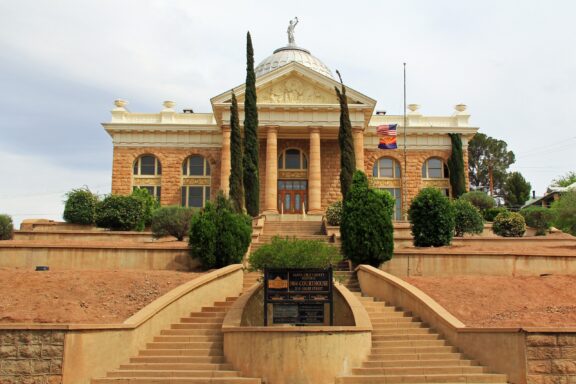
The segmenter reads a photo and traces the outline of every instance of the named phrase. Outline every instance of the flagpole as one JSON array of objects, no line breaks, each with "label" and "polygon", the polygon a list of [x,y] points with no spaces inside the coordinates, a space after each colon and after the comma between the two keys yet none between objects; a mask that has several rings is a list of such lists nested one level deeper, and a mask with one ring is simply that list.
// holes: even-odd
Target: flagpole
[{"label": "flagpole", "polygon": [[403,66],[403,106],[404,110],[403,117],[403,150],[404,166],[403,179],[404,181],[402,191],[403,189],[403,204],[404,218],[407,219],[407,166],[406,149],[407,145],[406,140],[407,122],[406,109],[406,64],[404,61]]}]

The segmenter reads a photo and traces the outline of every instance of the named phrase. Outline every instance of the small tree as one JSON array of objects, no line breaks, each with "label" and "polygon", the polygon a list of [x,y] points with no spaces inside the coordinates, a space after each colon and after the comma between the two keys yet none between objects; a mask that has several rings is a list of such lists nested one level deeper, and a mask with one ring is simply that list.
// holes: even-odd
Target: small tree
[{"label": "small tree", "polygon": [[523,209],[519,212],[524,218],[527,225],[531,227],[536,229],[536,236],[546,235],[546,231],[550,229],[554,220],[554,211],[550,209],[542,207],[528,207]]},{"label": "small tree", "polygon": [[461,135],[459,134],[451,133],[449,134],[452,144],[452,152],[450,157],[447,162],[450,173],[450,182],[453,194],[457,198],[466,192],[466,182],[464,170],[464,162]]},{"label": "small tree", "polygon": [[342,250],[345,256],[356,264],[367,264],[378,267],[384,262],[391,259],[394,246],[392,216],[394,201],[393,197],[387,192],[379,191],[369,188],[366,175],[360,171],[355,171],[348,199],[343,202],[342,218],[340,227],[342,244]]},{"label": "small tree", "polygon": [[11,240],[13,237],[13,223],[12,218],[8,215],[4,214],[0,214],[0,240]]},{"label": "small tree", "polygon": [[493,207],[485,210],[483,213],[484,220],[488,222],[493,222],[496,216],[501,213],[504,212],[508,212],[508,209],[504,207]]},{"label": "small tree", "polygon": [[495,207],[496,204],[495,199],[484,192],[480,191],[471,191],[463,194],[460,198],[462,200],[468,201],[482,212],[486,211],[488,209]]},{"label": "small tree", "polygon": [[576,183],[576,172],[572,171],[569,172],[563,176],[557,178],[552,181],[552,185],[553,185],[561,187],[567,187],[575,183]]},{"label": "small tree", "polygon": [[499,236],[508,237],[522,237],[525,232],[526,228],[525,220],[519,213],[506,211],[499,214],[495,217],[493,224],[493,232]]},{"label": "small tree", "polygon": [[518,172],[513,172],[508,175],[504,188],[504,198],[507,206],[514,208],[519,208],[530,198],[531,184],[525,180],[523,176]]},{"label": "small tree", "polygon": [[65,206],[63,216],[64,220],[69,223],[87,225],[91,225],[95,223],[96,206],[97,206],[99,200],[98,196],[93,193],[87,188],[82,188],[80,189],[74,189],[67,193],[66,196]]},{"label": "small tree", "polygon": [[231,171],[229,180],[230,188],[230,199],[233,207],[237,213],[242,213],[244,205],[243,167],[243,158],[242,139],[239,121],[238,108],[237,101],[234,92],[232,92],[231,115],[231,137],[230,141],[231,153]]},{"label": "small tree", "polygon": [[414,245],[424,247],[449,245],[453,237],[455,228],[454,209],[448,198],[438,189],[433,187],[421,189],[417,196],[413,199],[408,212],[409,220],[411,224],[411,229],[414,239]]},{"label": "small tree", "polygon": [[136,230],[141,224],[143,220],[144,203],[139,199],[133,196],[115,195],[109,195],[99,202],[96,208],[96,223],[98,227],[107,228],[112,230],[127,231]]},{"label": "small tree", "polygon": [[257,98],[255,82],[254,61],[254,55],[251,37],[249,31],[247,34],[247,59],[246,78],[245,99],[244,142],[243,165],[243,178],[245,198],[245,204],[248,214],[254,217],[259,214],[259,172],[258,168],[259,164],[258,132],[258,121]]},{"label": "small tree", "polygon": [[554,226],[566,232],[576,236],[576,190],[566,192],[561,195],[560,199],[551,205],[555,215]]},{"label": "small tree", "polygon": [[338,226],[341,224],[342,212],[342,201],[340,200],[329,205],[327,209],[326,210],[326,218],[328,225],[333,226]]},{"label": "small tree", "polygon": [[141,201],[143,209],[142,212],[142,218],[136,229],[140,231],[144,230],[144,228],[151,225],[152,216],[155,210],[159,208],[159,203],[157,199],[149,193],[149,191],[145,188],[135,188],[132,193],[131,196]]},{"label": "small tree", "polygon": [[190,229],[190,221],[194,211],[190,208],[175,206],[169,206],[165,207],[162,207],[158,209],[153,213],[151,223],[151,229],[154,237],[158,238],[166,236],[172,236],[176,237],[178,241],[182,241]]},{"label": "small tree", "polygon": [[235,263],[240,263],[250,244],[252,231],[251,218],[247,215],[235,213],[228,199],[226,199],[220,191],[215,202],[208,202],[203,210],[192,216],[189,238],[189,246],[191,257],[200,259],[204,268],[220,268]]},{"label": "small tree", "polygon": [[482,216],[480,212],[477,208],[467,201],[462,199],[458,199],[453,202],[455,218],[455,236],[460,237],[466,233],[471,234],[479,234],[483,232],[484,224]]},{"label": "small tree", "polygon": [[347,194],[351,186],[353,177],[356,167],[353,136],[347,101],[346,90],[339,72],[337,71],[341,83],[342,91],[335,87],[340,106],[340,122],[338,138],[340,151],[340,164],[341,168],[340,175],[340,182],[342,198],[345,202],[347,198]]}]

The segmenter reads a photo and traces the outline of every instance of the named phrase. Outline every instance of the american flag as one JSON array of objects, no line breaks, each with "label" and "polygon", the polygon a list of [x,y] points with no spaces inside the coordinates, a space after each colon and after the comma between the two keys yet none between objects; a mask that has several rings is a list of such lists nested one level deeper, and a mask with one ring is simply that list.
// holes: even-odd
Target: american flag
[{"label": "american flag", "polygon": [[396,127],[397,129],[397,124],[391,124],[389,125],[381,125],[377,127],[376,132],[378,135],[389,136],[396,136],[397,134]]}]

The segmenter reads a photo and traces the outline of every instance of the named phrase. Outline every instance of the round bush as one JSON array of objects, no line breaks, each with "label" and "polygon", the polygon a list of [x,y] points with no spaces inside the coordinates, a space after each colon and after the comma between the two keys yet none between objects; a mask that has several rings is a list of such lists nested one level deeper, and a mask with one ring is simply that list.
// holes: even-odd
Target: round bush
[{"label": "round bush", "polygon": [[488,209],[495,207],[496,204],[495,199],[484,192],[480,191],[472,191],[463,194],[460,199],[467,201],[477,208],[482,212]]},{"label": "round bush", "polygon": [[437,188],[423,188],[411,203],[408,214],[411,225],[411,229],[414,239],[414,245],[422,247],[439,246],[449,245],[453,237],[455,228],[454,209],[448,198]]},{"label": "round bush", "polygon": [[12,218],[8,215],[4,214],[0,214],[0,240],[11,240],[13,237],[13,223]]},{"label": "round bush", "polygon": [[272,243],[264,245],[257,249],[250,257],[250,265],[252,270],[262,270],[265,268],[326,268],[336,263],[342,259],[338,249],[322,241],[289,239],[289,238],[272,237]]},{"label": "round bush", "polygon": [[87,225],[91,225],[95,223],[96,206],[97,206],[99,200],[98,196],[94,194],[87,188],[81,189],[74,189],[67,193],[66,196],[65,206],[63,216],[64,220],[69,223]]},{"label": "round bush", "polygon": [[481,214],[479,210],[469,202],[465,200],[460,199],[453,202],[455,221],[455,236],[462,237],[465,233],[472,234],[479,234],[483,232],[484,226],[484,222]]},{"label": "round bush", "polygon": [[554,220],[554,211],[548,208],[540,207],[530,207],[523,209],[519,212],[524,218],[527,225],[531,227],[536,229],[536,236],[546,235],[546,231],[550,229]]},{"label": "round bush", "polygon": [[558,228],[565,232],[576,236],[576,191],[572,190],[564,193],[561,195],[560,199],[552,204],[552,208],[555,214],[554,225]]},{"label": "round bush", "polygon": [[330,204],[326,210],[326,217],[328,225],[333,226],[338,226],[341,224],[342,210],[342,201],[337,201],[331,204]]},{"label": "round bush", "polygon": [[176,237],[181,242],[188,233],[190,229],[190,221],[194,211],[190,208],[175,206],[168,206],[166,207],[162,207],[154,211],[151,220],[151,229],[154,237],[172,236]]},{"label": "round bush", "polygon": [[494,208],[489,208],[484,211],[483,212],[483,216],[485,221],[489,222],[493,222],[496,216],[501,213],[506,212],[508,212],[507,208],[503,207],[492,207]]},{"label": "round bush", "polygon": [[189,247],[191,256],[200,260],[205,269],[220,268],[232,264],[241,262],[251,242],[252,226],[252,220],[248,215],[236,213],[227,199],[219,192],[215,202],[207,202],[205,208],[192,216],[189,235]]},{"label": "round bush", "polygon": [[131,197],[132,196],[138,199],[142,202],[143,209],[142,214],[142,220],[138,225],[136,229],[142,231],[146,227],[151,225],[152,217],[155,210],[159,208],[159,203],[157,199],[152,195],[149,192],[146,188],[135,188],[132,193]]},{"label": "round bush", "polygon": [[394,198],[387,192],[369,188],[366,175],[360,171],[355,171],[351,187],[343,204],[342,218],[340,226],[343,255],[356,264],[368,264],[378,268],[384,262],[391,259],[394,245],[393,234],[392,214],[394,205]]},{"label": "round bush", "polygon": [[107,228],[112,230],[129,231],[137,229],[143,219],[143,204],[141,200],[132,196],[114,195],[109,195],[96,206],[96,223],[98,227]]},{"label": "round bush", "polygon": [[508,237],[522,237],[526,230],[526,226],[524,218],[518,213],[506,211],[498,214],[494,220],[493,225],[493,232],[499,236]]}]

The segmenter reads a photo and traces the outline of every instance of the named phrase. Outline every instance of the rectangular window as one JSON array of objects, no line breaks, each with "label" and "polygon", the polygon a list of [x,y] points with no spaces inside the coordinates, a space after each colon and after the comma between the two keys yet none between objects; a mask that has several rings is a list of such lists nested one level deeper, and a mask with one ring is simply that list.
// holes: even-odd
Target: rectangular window
[{"label": "rectangular window", "polygon": [[204,170],[204,158],[203,158],[199,156],[194,156],[189,159],[189,175],[194,176],[203,176]]},{"label": "rectangular window", "polygon": [[401,189],[399,188],[383,188],[383,190],[388,191],[392,196],[395,200],[394,212],[393,217],[394,220],[401,220],[402,218],[402,210],[401,193]]},{"label": "rectangular window", "polygon": [[140,174],[143,175],[155,175],[155,166],[156,160],[154,157],[150,156],[144,156],[140,158],[140,166],[141,170]]},{"label": "rectangular window", "polygon": [[194,187],[190,186],[188,192],[188,206],[191,207],[195,207],[202,208],[203,206],[203,188],[201,187]]}]

